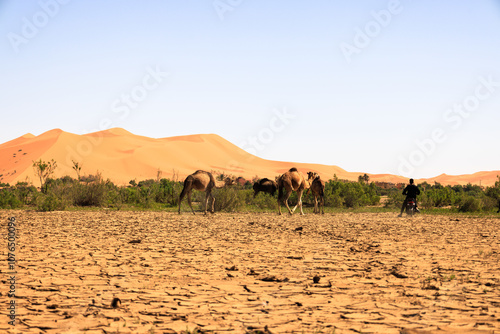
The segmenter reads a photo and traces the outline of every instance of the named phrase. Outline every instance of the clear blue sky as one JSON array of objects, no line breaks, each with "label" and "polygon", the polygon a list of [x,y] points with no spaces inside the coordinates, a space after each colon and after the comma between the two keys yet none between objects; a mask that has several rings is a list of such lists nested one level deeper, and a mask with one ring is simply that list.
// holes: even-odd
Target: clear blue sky
[{"label": "clear blue sky", "polygon": [[457,174],[500,169],[499,133],[500,115],[500,0],[459,1],[445,0],[342,1],[330,0],[302,1],[227,0],[97,1],[56,0],[22,1],[0,1],[0,77],[2,121],[1,143],[30,132],[37,135],[54,128],[81,134],[112,127],[122,127],[133,133],[157,138],[196,133],[216,133],[250,152],[267,159],[337,165],[349,171],[398,174],[410,177],[431,177],[442,173]]}]

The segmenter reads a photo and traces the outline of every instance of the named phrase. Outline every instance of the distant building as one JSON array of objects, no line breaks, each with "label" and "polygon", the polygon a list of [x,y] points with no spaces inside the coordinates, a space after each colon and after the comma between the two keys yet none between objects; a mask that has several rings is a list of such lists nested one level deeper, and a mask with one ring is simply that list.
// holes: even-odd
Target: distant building
[{"label": "distant building", "polygon": [[395,189],[393,188],[400,189],[404,189],[406,185],[407,184],[401,183],[399,183],[385,182],[376,181],[374,182],[377,187],[384,189]]}]

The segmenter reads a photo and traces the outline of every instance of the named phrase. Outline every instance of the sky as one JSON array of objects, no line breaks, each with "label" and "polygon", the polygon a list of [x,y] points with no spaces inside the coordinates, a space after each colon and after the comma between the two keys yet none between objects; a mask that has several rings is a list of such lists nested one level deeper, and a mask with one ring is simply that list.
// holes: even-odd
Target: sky
[{"label": "sky", "polygon": [[352,172],[385,173],[420,178],[437,176],[443,173],[456,175],[500,169],[500,152],[498,148],[500,113],[500,0],[478,0],[474,1],[434,0],[347,1],[333,0],[298,1],[282,0],[152,0],[148,1],[0,0],[0,48],[1,144],[30,132],[36,136],[55,127],[78,135],[119,126],[135,134],[156,138],[203,133],[215,133],[249,152],[265,159],[335,165]]}]

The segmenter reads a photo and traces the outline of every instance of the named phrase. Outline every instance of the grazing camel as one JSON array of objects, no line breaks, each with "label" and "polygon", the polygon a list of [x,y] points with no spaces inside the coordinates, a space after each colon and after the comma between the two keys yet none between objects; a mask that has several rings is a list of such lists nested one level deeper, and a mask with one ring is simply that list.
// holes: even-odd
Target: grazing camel
[{"label": "grazing camel", "polygon": [[206,193],[205,202],[205,209],[204,214],[206,215],[208,207],[208,201],[211,196],[211,213],[214,213],[214,207],[215,199],[212,193],[212,188],[222,188],[229,185],[233,185],[233,181],[231,178],[227,178],[223,181],[217,181],[210,172],[199,170],[194,173],[188,176],[187,177],[184,182],[184,186],[179,198],[179,206],[178,213],[181,214],[181,203],[186,194],[187,196],[188,203],[194,215],[195,214],[191,202],[191,193],[193,189],[200,191],[204,191]]},{"label": "grazing camel", "polygon": [[[303,191],[309,188],[309,183],[304,177],[302,173],[295,168],[291,168],[288,172],[284,173],[278,180],[278,211],[280,215],[282,214],[280,201],[284,198],[284,202],[290,214],[293,214],[298,205],[300,207],[300,211],[303,216],[304,214],[302,208],[302,197]],[[288,204],[288,200],[293,190],[297,192],[298,200],[297,205],[291,210]],[[287,193],[283,195],[283,187]]]},{"label": "grazing camel", "polygon": [[[310,184],[310,189],[312,192],[314,196],[314,213],[320,213],[324,214],[324,195],[325,183],[324,181],[320,179],[320,177],[317,173],[313,172],[308,172],[308,181]],[[318,202],[319,204],[319,209],[318,206]],[[319,202],[318,200],[319,197]]]},{"label": "grazing camel", "polygon": [[272,196],[273,196],[277,189],[277,184],[275,181],[265,178],[264,178],[257,181],[253,184],[254,196],[253,195],[254,199],[258,194],[259,192],[263,192],[268,193]]}]

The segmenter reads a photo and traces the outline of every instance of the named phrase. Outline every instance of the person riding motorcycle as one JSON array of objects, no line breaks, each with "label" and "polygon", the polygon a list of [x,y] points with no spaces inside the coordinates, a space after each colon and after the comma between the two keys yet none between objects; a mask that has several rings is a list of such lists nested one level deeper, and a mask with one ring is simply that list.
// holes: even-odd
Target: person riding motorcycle
[{"label": "person riding motorcycle", "polygon": [[416,198],[420,193],[420,192],[419,188],[415,185],[414,186],[414,181],[415,180],[411,179],[409,180],[410,184],[403,189],[403,195],[406,195],[406,197],[401,208],[401,212],[398,217],[402,217],[402,215],[406,207],[407,203],[409,199],[415,199],[415,210],[416,212],[420,212],[417,207],[417,203]]}]

